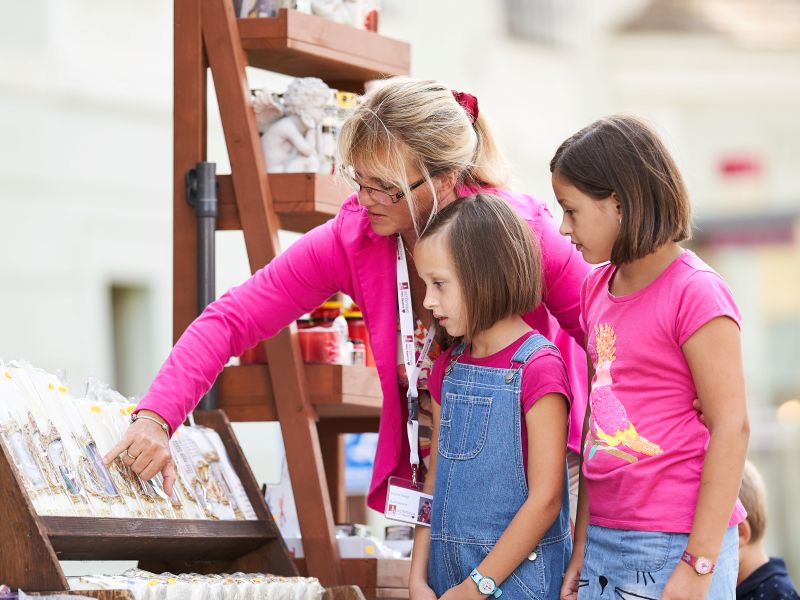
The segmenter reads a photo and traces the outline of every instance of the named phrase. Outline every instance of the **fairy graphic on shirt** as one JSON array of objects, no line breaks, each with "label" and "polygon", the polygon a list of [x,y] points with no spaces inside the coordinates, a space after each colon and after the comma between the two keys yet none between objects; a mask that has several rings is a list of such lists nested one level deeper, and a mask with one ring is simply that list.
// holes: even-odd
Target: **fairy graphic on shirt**
[{"label": "fairy graphic on shirt", "polygon": [[661,447],[640,435],[629,418],[624,406],[612,389],[613,383],[611,372],[612,365],[616,359],[616,333],[610,324],[604,323],[595,325],[594,330],[596,359],[595,374],[590,396],[591,414],[591,425],[585,446],[588,450],[585,460],[590,460],[598,451],[602,451],[632,463],[638,462],[638,458],[622,449],[621,447],[650,456],[656,456],[663,453]]}]

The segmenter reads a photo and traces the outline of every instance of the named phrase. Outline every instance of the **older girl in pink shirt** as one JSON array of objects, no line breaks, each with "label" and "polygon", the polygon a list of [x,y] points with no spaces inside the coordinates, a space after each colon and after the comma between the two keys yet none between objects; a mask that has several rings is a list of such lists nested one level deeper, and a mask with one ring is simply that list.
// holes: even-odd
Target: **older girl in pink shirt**
[{"label": "older girl in pink shirt", "polygon": [[[365,98],[365,102],[342,128],[340,150],[345,173],[359,190],[346,200],[335,218],[311,231],[247,280],[215,301],[185,330],[137,408],[145,415],[164,421],[173,432],[218,376],[227,360],[274,334],[340,290],[353,298],[363,311],[384,396],[369,506],[383,510],[388,477],[410,474],[409,443],[406,434],[407,409],[403,353],[399,351],[397,277],[399,251],[409,258],[420,230],[434,210],[478,190],[492,191],[510,203],[527,221],[542,247],[545,287],[543,304],[524,316],[532,326],[557,344],[578,390],[585,386],[585,362],[580,347],[579,288],[589,267],[562,236],[546,206],[530,197],[505,190],[508,174],[474,96],[454,92],[440,83],[393,77]],[[120,444],[109,453],[108,460],[118,455],[145,479],[163,471],[167,489],[174,478],[165,434],[156,423],[141,418],[130,427]],[[411,264],[409,271],[415,338],[424,339],[432,317],[422,304],[425,288]],[[427,396],[423,372],[420,395],[420,432],[424,439]],[[575,422],[582,421],[584,404],[574,406]],[[580,424],[576,425],[571,441],[577,450]],[[435,343],[426,363],[430,365],[437,351]]]},{"label": "older girl in pink shirt", "polygon": [[[678,169],[658,136],[642,122],[630,117],[611,117],[594,123],[563,142],[551,162],[553,188],[565,214],[561,228],[589,263],[603,263],[587,276],[581,292],[581,317],[593,373],[583,455],[583,469],[573,556],[566,573],[562,598],[710,599],[734,599],[738,560],[737,525],[746,515],[737,498],[749,436],[739,332],[740,313],[725,282],[697,256],[678,245],[690,236],[690,211],[686,189]],[[696,397],[702,402],[707,428],[692,405]]]}]

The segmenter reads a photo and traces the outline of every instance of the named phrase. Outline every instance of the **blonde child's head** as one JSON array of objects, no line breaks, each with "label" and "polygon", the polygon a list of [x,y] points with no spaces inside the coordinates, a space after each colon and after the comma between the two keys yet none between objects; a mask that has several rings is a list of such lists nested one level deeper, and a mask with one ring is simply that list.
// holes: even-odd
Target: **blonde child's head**
[{"label": "blonde child's head", "polygon": [[444,326],[449,335],[470,340],[502,319],[523,314],[535,308],[541,300],[542,290],[540,257],[537,244],[529,227],[504,200],[490,194],[477,194],[451,202],[435,215],[420,237],[414,253],[417,268],[428,289],[425,302],[436,318],[445,316]]},{"label": "blonde child's head", "polygon": [[762,476],[751,462],[746,461],[739,496],[741,502],[748,514],[746,519],[750,529],[750,538],[748,543],[755,543],[762,540],[766,531],[767,517],[766,490]]}]

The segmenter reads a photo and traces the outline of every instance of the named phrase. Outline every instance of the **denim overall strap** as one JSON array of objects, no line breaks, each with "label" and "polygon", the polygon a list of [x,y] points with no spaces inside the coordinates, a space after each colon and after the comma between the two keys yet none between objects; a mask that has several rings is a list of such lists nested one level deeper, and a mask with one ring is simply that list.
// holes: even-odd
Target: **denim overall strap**
[{"label": "denim overall strap", "polygon": [[558,352],[558,348],[538,332],[526,339],[526,340],[514,354],[511,359],[512,363],[516,363],[523,364],[528,362],[528,361],[535,353],[544,348],[550,348]]},{"label": "denim overall strap", "polygon": [[454,349],[451,354],[451,358],[455,358],[461,355],[465,352],[467,346],[467,342],[460,342]]},{"label": "denim overall strap", "polygon": [[[534,334],[525,340],[506,369],[460,363],[458,358],[466,348],[462,343],[453,351],[442,386],[442,397],[431,534],[431,551],[428,569],[429,581],[437,596],[466,579],[490,551],[528,497],[528,485],[522,455],[521,423],[522,415],[520,396],[522,368],[538,351],[552,346],[542,335]],[[562,574],[570,555],[567,487],[565,482],[561,512],[530,556],[501,587],[509,598],[557,598]]]}]

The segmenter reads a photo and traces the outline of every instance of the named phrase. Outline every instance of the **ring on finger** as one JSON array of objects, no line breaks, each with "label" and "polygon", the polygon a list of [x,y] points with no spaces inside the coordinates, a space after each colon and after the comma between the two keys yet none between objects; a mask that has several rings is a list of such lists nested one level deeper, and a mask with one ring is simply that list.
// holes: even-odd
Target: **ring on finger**
[{"label": "ring on finger", "polygon": [[132,460],[136,460],[137,457],[130,454],[127,448],[125,451],[126,456]]}]

